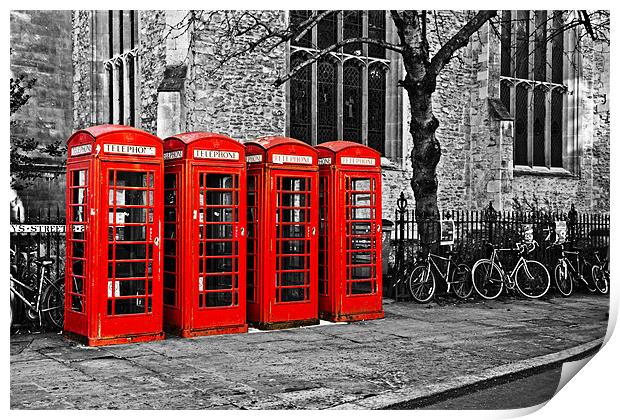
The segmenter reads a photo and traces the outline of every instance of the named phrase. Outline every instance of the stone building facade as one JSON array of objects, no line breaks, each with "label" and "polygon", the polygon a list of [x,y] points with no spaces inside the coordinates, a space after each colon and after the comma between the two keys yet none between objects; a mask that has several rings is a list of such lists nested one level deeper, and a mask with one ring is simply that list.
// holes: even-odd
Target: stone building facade
[{"label": "stone building facade", "polygon": [[[34,10],[12,10],[10,14],[10,67],[11,77],[25,76],[27,80],[36,79],[34,86],[28,93],[31,97],[11,118],[15,123],[11,128],[11,137],[23,140],[34,139],[43,146],[60,141],[64,142],[73,131],[73,103],[72,99],[73,79],[73,70],[71,56],[72,47],[72,11]],[[33,168],[24,168],[30,172],[36,171],[39,175],[38,179],[23,184],[27,186],[18,192],[26,207],[37,211],[41,207],[55,207],[58,202],[64,211],[65,186],[64,181],[64,158],[39,153]]]},{"label": "stone building facade", "polygon": [[[74,11],[72,16],[73,104],[73,129],[109,122],[127,123],[131,112],[135,113],[133,125],[163,137],[183,131],[214,131],[242,140],[268,135],[291,135],[292,97],[291,82],[275,88],[274,81],[289,70],[295,50],[283,43],[267,52],[259,48],[236,57],[221,65],[218,61],[226,44],[221,24],[232,16],[224,13],[194,14],[187,11],[138,11],[134,12]],[[562,82],[528,82],[535,98],[536,85],[548,90],[550,99],[554,88],[562,96],[561,141],[560,166],[515,165],[515,117],[502,101],[502,89],[524,89],[520,79],[502,73],[502,35],[487,22],[439,75],[434,101],[434,111],[441,124],[436,134],[442,145],[442,156],[438,169],[440,208],[445,209],[480,209],[492,202],[496,209],[511,210],[514,198],[531,200],[535,196],[555,209],[564,210],[573,202],[579,211],[609,212],[609,50],[603,43],[583,38],[577,52],[574,46],[579,33],[564,34],[564,54],[573,58],[564,66]],[[407,101],[402,90],[394,87],[404,73],[398,55],[389,55],[375,61],[387,63],[385,152],[383,171],[384,218],[392,219],[396,201],[402,190],[411,202],[409,154],[412,146],[408,125]],[[465,12],[438,14],[445,33],[432,39],[432,48],[464,24],[469,15]],[[285,27],[291,17],[287,11],[264,11],[257,14],[270,27]],[[384,34],[389,40],[396,36],[388,15]],[[368,71],[370,59],[364,49],[362,73]],[[345,62],[352,57],[342,54],[336,58]],[[369,16],[363,12],[360,19],[366,25]],[[244,40],[256,40],[250,32]],[[129,38],[133,44],[123,47]]]}]

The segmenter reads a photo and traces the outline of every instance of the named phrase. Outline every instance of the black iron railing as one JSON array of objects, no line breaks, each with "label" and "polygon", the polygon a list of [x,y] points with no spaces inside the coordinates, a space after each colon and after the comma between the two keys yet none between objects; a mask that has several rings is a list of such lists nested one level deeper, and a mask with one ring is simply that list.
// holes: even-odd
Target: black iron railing
[{"label": "black iron railing", "polygon": [[[53,263],[47,269],[52,280],[56,279],[60,280],[64,278],[65,260],[65,218],[59,206],[46,208],[28,209],[22,215],[18,209],[16,220],[24,220],[20,222],[12,222],[10,232],[10,254],[11,274],[18,280],[30,286],[36,286],[38,280],[40,265],[36,264],[36,260],[49,260]],[[25,322],[24,312],[27,308],[23,305],[16,304],[13,314],[13,325],[18,326]]]},{"label": "black iron railing", "polygon": [[[389,277],[384,281],[386,294],[397,298],[406,292],[395,285],[405,285],[402,280],[420,256],[430,249],[440,253],[449,249],[455,252],[457,258],[471,267],[478,259],[487,257],[490,248],[486,245],[490,243],[503,248],[510,248],[524,239],[526,229],[530,226],[533,238],[539,245],[529,258],[536,259],[552,269],[558,258],[558,248],[549,247],[555,240],[556,221],[564,221],[567,227],[567,246],[582,249],[587,259],[593,251],[604,249],[609,245],[609,234],[610,218],[609,214],[600,214],[578,213],[572,204],[570,212],[563,212],[538,210],[522,211],[496,211],[491,203],[483,211],[449,210],[441,211],[440,215],[421,214],[409,207],[402,192],[394,215],[394,232],[392,242],[393,258],[390,262]],[[441,231],[441,220],[451,220],[453,245],[440,245]],[[517,255],[506,255],[506,261],[509,266]]]}]

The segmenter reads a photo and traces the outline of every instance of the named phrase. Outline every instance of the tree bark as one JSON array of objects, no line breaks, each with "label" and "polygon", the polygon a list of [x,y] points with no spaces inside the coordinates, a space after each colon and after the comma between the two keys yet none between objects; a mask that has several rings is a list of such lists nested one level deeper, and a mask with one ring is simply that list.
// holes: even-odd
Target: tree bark
[{"label": "tree bark", "polygon": [[411,184],[416,202],[416,211],[428,217],[434,217],[438,216],[437,193],[438,185],[436,171],[441,155],[441,149],[440,144],[435,135],[439,122],[433,113],[432,100],[432,93],[423,83],[421,87],[406,88],[409,98],[411,113],[410,132],[413,139],[413,147],[411,158],[413,173]]}]

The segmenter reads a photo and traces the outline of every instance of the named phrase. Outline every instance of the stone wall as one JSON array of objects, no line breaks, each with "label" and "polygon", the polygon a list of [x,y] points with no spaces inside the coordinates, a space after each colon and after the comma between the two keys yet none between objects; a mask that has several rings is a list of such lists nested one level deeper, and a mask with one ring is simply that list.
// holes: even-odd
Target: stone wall
[{"label": "stone wall", "polygon": [[[445,209],[461,208],[467,204],[467,179],[468,169],[466,163],[470,154],[471,140],[470,113],[471,113],[470,92],[476,81],[472,66],[472,52],[470,46],[459,50],[438,76],[436,91],[433,96],[433,111],[440,124],[435,134],[441,145],[442,156],[437,168],[438,186],[438,203],[440,210]],[[469,17],[467,12],[460,11],[450,12],[436,11],[441,33],[438,35],[436,31],[431,31],[431,54],[435,53],[441,45],[467,22]]]},{"label": "stone wall", "polygon": [[466,208],[473,210],[481,210],[491,202],[497,210],[507,210],[511,205],[511,179],[513,163],[513,154],[512,121],[502,120],[493,105],[493,101],[499,99],[499,56],[500,48],[499,41],[490,29],[489,24],[485,24],[472,39],[468,47],[470,52],[469,57],[472,64],[472,75],[475,76],[470,87],[470,101],[468,109],[470,153],[467,160],[464,164],[466,168],[467,199]]},{"label": "stone wall", "polygon": [[[36,82],[30,93],[31,99],[10,118],[17,122],[11,129],[11,135],[21,139],[34,138],[43,145],[66,140],[72,132],[73,125],[72,120],[73,105],[72,90],[72,34],[71,11],[36,10],[10,11],[10,61],[11,75],[25,75],[29,78],[36,78]],[[64,201],[64,177],[53,175],[61,170],[65,157],[51,157],[47,155],[39,155],[39,162],[44,165],[40,171],[39,178],[19,193],[25,206],[35,208]]]},{"label": "stone wall", "polygon": [[591,42],[589,39],[585,53],[584,66],[587,70],[587,78],[590,83],[592,106],[592,152],[591,159],[592,175],[591,208],[594,210],[608,212],[610,208],[610,100],[610,55],[609,46],[602,42]]},{"label": "stone wall", "polygon": [[406,171],[406,170],[394,169],[387,167],[382,167],[382,218],[392,220],[395,218],[395,211],[397,207],[397,200],[399,199],[401,192],[404,193],[404,196],[407,201],[407,208],[413,208],[415,202],[413,196],[413,192],[410,183],[411,173]]},{"label": "stone wall", "polygon": [[72,130],[72,63],[70,59],[72,46],[71,33],[71,11],[41,11],[31,10],[29,11],[11,11],[10,17],[11,31],[11,61],[10,66],[12,75],[26,75],[30,78],[36,78],[36,82],[30,94],[32,98],[12,117],[18,123],[13,135],[24,138],[35,138],[44,144],[66,139]]},{"label": "stone wall", "polygon": [[[220,38],[224,32],[220,29],[224,16],[220,13],[215,14],[203,14],[201,18],[209,20],[209,25],[197,25],[193,35],[193,62],[191,89],[196,97],[192,112],[192,130],[217,131],[239,140],[249,139],[270,135],[285,135],[286,107],[285,86],[274,87],[273,83],[277,76],[286,73],[285,47],[282,45],[269,52],[256,51],[243,54],[229,61],[219,68],[218,61],[223,55],[235,50],[233,46],[229,51],[219,49],[223,42]],[[260,11],[252,13],[260,17],[261,21],[272,27],[284,26],[284,11]],[[230,12],[239,15],[243,12]]]},{"label": "stone wall", "polygon": [[140,99],[140,107],[138,111],[140,118],[140,128],[153,134],[157,134],[157,111],[158,87],[163,79],[166,62],[166,11],[158,10],[154,11],[139,11],[139,43]]},{"label": "stone wall", "polygon": [[72,12],[72,35],[73,47],[72,52],[73,74],[73,84],[72,88],[73,100],[73,124],[76,129],[81,129],[92,125],[92,87],[94,76],[92,72],[93,57],[92,56],[92,30],[91,26],[92,16],[92,12],[87,10],[77,10]]}]

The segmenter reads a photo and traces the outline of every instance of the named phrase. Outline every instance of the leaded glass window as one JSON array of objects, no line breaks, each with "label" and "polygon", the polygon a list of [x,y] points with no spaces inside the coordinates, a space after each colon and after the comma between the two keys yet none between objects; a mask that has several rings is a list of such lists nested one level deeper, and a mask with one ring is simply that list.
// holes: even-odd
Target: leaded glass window
[{"label": "leaded glass window", "polygon": [[318,63],[317,86],[317,107],[318,111],[317,120],[318,129],[317,140],[318,143],[337,139],[337,127],[336,123],[337,117],[337,108],[336,104],[337,96],[337,68],[334,62],[327,60],[322,60]]},{"label": "leaded glass window", "polygon": [[[385,15],[385,11],[376,11],[368,10],[368,37],[372,39],[385,40],[386,34]],[[373,44],[368,44],[368,55],[374,57],[385,58],[386,54],[385,49],[380,46]]]},{"label": "leaded glass window", "polygon": [[[290,10],[290,19],[291,25],[298,26],[312,16],[312,12],[307,10]],[[304,47],[312,47],[312,32],[308,30],[297,42],[293,42],[293,45]]]},{"label": "leaded glass window", "polygon": [[327,48],[333,45],[337,42],[337,15],[333,13],[326,16],[318,22],[318,47],[321,49]]},{"label": "leaded glass window", "polygon": [[[360,38],[363,36],[362,17],[362,12],[354,10],[345,10],[343,13],[343,39],[349,39]],[[344,45],[343,52],[356,55],[362,55],[362,45],[357,43]]]},{"label": "leaded glass window", "polygon": [[528,90],[525,84],[521,83],[516,88],[515,130],[514,153],[514,165],[526,165],[528,161]]},{"label": "leaded glass window", "polygon": [[369,102],[368,115],[368,145],[384,155],[385,123],[386,78],[386,70],[384,66],[377,64],[369,68],[368,85]]},{"label": "leaded glass window", "polygon": [[361,143],[361,118],[362,110],[361,105],[362,95],[361,72],[361,68],[358,64],[357,60],[350,60],[344,65],[343,72],[343,140],[353,141]]},{"label": "leaded glass window", "polygon": [[[511,52],[512,32],[512,27],[511,16],[509,11],[502,12],[501,29],[501,51]],[[510,113],[511,110],[511,92],[510,85],[503,81],[500,84],[500,98],[503,104]],[[512,58],[510,53],[501,53],[501,75],[506,76],[511,75],[512,68],[511,65]]]},{"label": "leaded glass window", "polygon": [[[290,101],[291,101],[290,110],[291,127],[290,132],[291,137],[299,139],[308,142],[310,138],[310,122],[311,100],[311,88],[312,84],[311,71],[311,67],[307,66],[299,71],[291,80],[290,89],[291,94]],[[291,67],[294,67],[304,61],[304,56],[298,55],[291,60]]]}]

